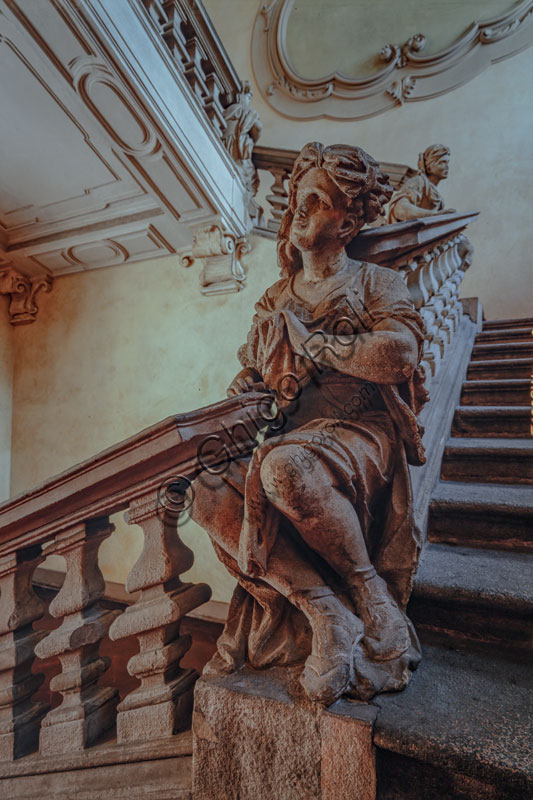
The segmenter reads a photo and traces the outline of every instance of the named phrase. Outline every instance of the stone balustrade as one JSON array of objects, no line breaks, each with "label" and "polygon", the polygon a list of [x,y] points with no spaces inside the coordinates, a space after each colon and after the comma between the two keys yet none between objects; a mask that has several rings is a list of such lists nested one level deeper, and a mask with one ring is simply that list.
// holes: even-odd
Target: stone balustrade
[{"label": "stone balustrade", "polygon": [[[257,145],[253,149],[252,159],[260,178],[260,185],[258,196],[260,202],[267,202],[266,211],[260,225],[256,226],[257,232],[275,239],[281,221],[281,217],[288,204],[288,198],[287,185],[298,151],[264,147]],[[417,173],[406,165],[389,162],[380,162],[381,169],[389,175],[391,184],[395,190],[405,179]],[[270,186],[270,180],[274,179]]]},{"label": "stone balustrade", "polygon": [[477,211],[464,214],[455,213],[442,214],[374,228],[362,231],[346,250],[352,258],[374,262],[399,272],[405,280],[416,308],[422,316],[425,326],[425,338],[422,362],[426,375],[426,386],[429,387],[432,378],[437,374],[462,319],[463,309],[459,297],[459,289],[465,272],[472,263],[473,248],[464,231],[468,224],[477,218]]},{"label": "stone balustrade", "polygon": [[[0,506],[0,762],[11,762],[37,750],[42,757],[55,757],[87,751],[117,724],[117,744],[161,740],[190,727],[193,689],[197,674],[180,666],[180,661],[191,645],[190,637],[179,634],[182,617],[209,600],[211,591],[208,585],[183,582],[180,576],[193,565],[193,553],[179,538],[177,524],[187,498],[191,480],[207,467],[215,469],[254,446],[255,434],[268,420],[262,396],[252,392],[188,414],[168,418]],[[100,544],[115,531],[108,516],[125,510],[128,523],[141,526],[144,534],[144,550],[127,578],[126,590],[139,596],[125,611],[107,609],[101,602],[105,583],[97,561]],[[100,644],[108,636],[113,640],[135,636],[140,650],[128,661],[128,672],[141,683],[119,702],[117,687],[98,683],[110,664],[109,656],[100,655]],[[62,623],[51,631],[35,630],[32,624],[45,613],[45,605],[33,590],[32,577],[37,566],[52,552],[65,558],[66,572],[62,587],[49,604],[48,613]],[[62,695],[61,703],[51,710],[45,703],[31,699],[44,680],[39,671],[40,659],[59,658],[62,670],[51,679],[49,689]]]},{"label": "stone balustrade", "polygon": [[226,126],[224,111],[229,105],[236,102],[243,88],[240,80],[207,13],[200,2],[191,2],[187,0],[140,0],[153,24],[156,28],[170,51],[180,71],[184,75],[190,86],[218,134],[222,136]]}]

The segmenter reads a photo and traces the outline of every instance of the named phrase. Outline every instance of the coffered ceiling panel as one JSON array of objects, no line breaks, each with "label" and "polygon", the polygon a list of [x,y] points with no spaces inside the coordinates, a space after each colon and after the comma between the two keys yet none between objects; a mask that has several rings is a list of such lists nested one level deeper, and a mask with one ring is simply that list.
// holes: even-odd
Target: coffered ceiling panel
[{"label": "coffered ceiling panel", "polygon": [[0,265],[10,264],[27,275],[54,274],[111,266],[176,253],[192,247],[190,226],[222,213],[229,230],[243,236],[248,224],[242,178],[180,71],[140,0],[0,0]]}]

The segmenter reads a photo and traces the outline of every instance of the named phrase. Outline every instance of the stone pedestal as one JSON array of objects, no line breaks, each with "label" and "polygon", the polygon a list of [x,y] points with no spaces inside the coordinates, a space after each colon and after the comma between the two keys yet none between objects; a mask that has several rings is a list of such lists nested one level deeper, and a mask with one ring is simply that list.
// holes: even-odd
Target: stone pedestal
[{"label": "stone pedestal", "polygon": [[298,686],[296,671],[272,669],[264,672],[242,671],[235,675],[200,680],[196,683],[193,722],[193,797],[197,800],[232,800],[237,797],[244,800],[376,800],[375,758],[372,742],[372,728],[378,708],[368,704],[341,699],[327,710],[307,702]]}]

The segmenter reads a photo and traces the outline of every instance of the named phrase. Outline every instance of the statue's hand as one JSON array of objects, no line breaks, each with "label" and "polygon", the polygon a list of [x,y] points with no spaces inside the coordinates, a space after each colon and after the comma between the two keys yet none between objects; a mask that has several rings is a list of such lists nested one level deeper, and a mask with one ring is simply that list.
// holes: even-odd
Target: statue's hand
[{"label": "statue's hand", "polygon": [[439,213],[448,214],[453,213],[457,213],[456,210],[457,209],[449,208],[445,208],[445,209],[439,212]]},{"label": "statue's hand", "polygon": [[227,390],[227,396],[230,397],[243,393],[251,391],[268,391],[268,390],[260,375],[256,370],[247,367],[241,370],[235,377]]}]

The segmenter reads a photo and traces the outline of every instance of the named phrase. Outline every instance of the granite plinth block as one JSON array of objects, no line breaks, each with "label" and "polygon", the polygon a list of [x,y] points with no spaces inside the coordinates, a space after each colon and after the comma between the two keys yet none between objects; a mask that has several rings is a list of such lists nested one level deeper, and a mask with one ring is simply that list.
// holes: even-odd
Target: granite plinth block
[{"label": "granite plinth block", "polygon": [[342,699],[326,709],[307,700],[297,685],[297,671],[272,669],[264,672],[245,670],[233,675],[199,680],[196,686],[193,720],[193,795],[196,800],[233,800],[237,796],[242,800],[343,800],[356,797],[360,800],[376,800],[375,756],[372,741],[372,731],[377,709],[374,705]]}]

